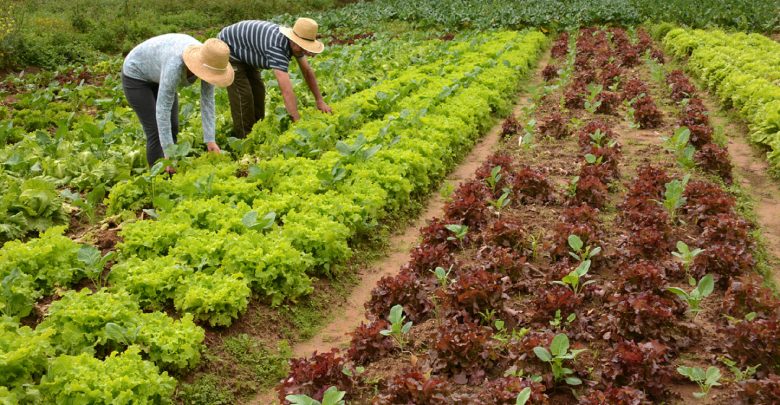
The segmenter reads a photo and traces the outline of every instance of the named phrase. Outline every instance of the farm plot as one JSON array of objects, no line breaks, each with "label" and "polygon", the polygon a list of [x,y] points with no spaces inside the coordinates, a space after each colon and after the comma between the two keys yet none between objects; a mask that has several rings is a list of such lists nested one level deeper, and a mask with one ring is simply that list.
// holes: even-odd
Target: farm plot
[{"label": "farm plot", "polygon": [[505,146],[453,193],[442,216],[421,229],[421,242],[398,275],[381,279],[366,306],[367,322],[351,332],[352,341],[347,351],[335,349],[291,361],[289,375],[276,387],[282,404],[304,395],[320,400],[342,392],[348,403],[467,403],[471,404],[558,403],[770,403],[778,392],[776,328],[780,304],[758,274],[752,225],[741,216],[741,208],[727,186],[733,181],[729,157],[695,88],[682,72],[664,69],[664,55],[642,29],[631,35],[618,27],[610,30],[587,29],[560,38],[552,47],[553,62],[542,71],[548,82],[537,91],[534,104],[519,121],[512,117],[505,122]]},{"label": "farm plot", "polygon": [[[530,70],[547,40],[543,33],[503,31],[486,34],[463,34],[434,52],[430,40],[400,59],[405,70],[354,84],[365,89],[332,103],[337,114],[312,118],[290,128],[281,118],[260,124],[247,141],[232,141],[236,152],[253,151],[260,156],[244,155],[239,162],[227,156],[206,155],[193,159],[180,159],[174,176],[165,179],[158,167],[114,184],[108,195],[108,212],[129,219],[121,225],[119,245],[96,248],[62,236],[63,228],[54,227],[28,242],[8,242],[0,249],[4,360],[11,371],[0,395],[12,401],[99,401],[118,398],[164,402],[170,399],[176,384],[167,373],[180,374],[200,361],[205,326],[229,326],[246,308],[253,291],[274,306],[310,293],[312,277],[330,275],[351,255],[350,242],[411,201],[427,193],[492,121],[493,113],[506,114],[520,79]],[[262,137],[269,133],[279,135],[276,143]],[[190,152],[183,143],[179,158]],[[423,79],[409,81],[412,74]]]}]

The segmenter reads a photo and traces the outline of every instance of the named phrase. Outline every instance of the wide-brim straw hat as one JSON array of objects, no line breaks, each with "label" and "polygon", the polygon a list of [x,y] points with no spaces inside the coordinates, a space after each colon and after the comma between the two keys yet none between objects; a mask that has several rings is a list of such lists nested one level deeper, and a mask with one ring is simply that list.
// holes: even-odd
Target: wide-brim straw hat
[{"label": "wide-brim straw hat", "polygon": [[317,54],[321,53],[324,49],[324,44],[317,40],[317,36],[318,26],[317,22],[309,18],[298,18],[292,28],[286,27],[280,27],[280,32],[305,50],[312,53]]},{"label": "wide-brim straw hat", "polygon": [[227,44],[219,39],[212,38],[199,45],[191,45],[186,48],[182,55],[184,62],[191,72],[201,79],[217,87],[226,87],[232,84],[234,79],[234,71],[229,61],[230,50]]}]

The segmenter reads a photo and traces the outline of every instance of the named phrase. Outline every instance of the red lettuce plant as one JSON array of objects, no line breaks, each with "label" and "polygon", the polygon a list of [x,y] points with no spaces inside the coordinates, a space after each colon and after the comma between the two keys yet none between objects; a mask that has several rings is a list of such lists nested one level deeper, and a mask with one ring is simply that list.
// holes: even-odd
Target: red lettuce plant
[{"label": "red lettuce plant", "polygon": [[514,115],[510,114],[510,116],[506,118],[502,124],[502,128],[501,135],[503,138],[507,138],[517,134],[522,130],[522,126],[517,120]]},{"label": "red lettuce plant", "polygon": [[333,349],[332,351],[320,354],[314,353],[311,358],[296,358],[290,360],[290,370],[287,377],[276,386],[279,400],[283,404],[290,403],[285,400],[286,396],[293,394],[304,394],[316,400],[322,400],[324,392],[331,386],[336,386],[341,390],[349,390],[355,382],[353,378],[342,372],[346,362],[339,354],[339,349]]},{"label": "red lettuce plant", "polygon": [[695,223],[699,223],[708,217],[720,214],[732,214],[737,202],[720,187],[711,183],[700,181],[692,181],[687,184],[684,195],[686,202],[682,209]]},{"label": "red lettuce plant", "polygon": [[558,67],[552,64],[548,64],[542,71],[542,75],[545,81],[550,81],[557,77],[558,77]]},{"label": "red lettuce plant", "polygon": [[608,361],[603,366],[603,378],[613,384],[627,386],[642,389],[650,395],[654,400],[661,400],[669,394],[668,388],[674,380],[675,374],[671,364],[672,355],[668,346],[656,340],[652,340],[637,344],[633,341],[628,340],[618,343],[612,351]]},{"label": "red lettuce plant", "polygon": [[755,313],[757,317],[761,318],[780,317],[780,301],[774,295],[771,289],[764,286],[760,276],[754,274],[744,275],[733,280],[725,294],[721,308],[724,313],[737,318],[743,318],[750,313]]},{"label": "red lettuce plant", "polygon": [[539,202],[544,203],[553,201],[553,186],[542,173],[537,170],[526,165],[521,165],[516,171],[513,180],[512,189],[518,200],[525,203],[532,202]]},{"label": "red lettuce plant", "polygon": [[596,100],[600,102],[599,106],[596,109],[596,113],[603,114],[611,114],[615,113],[620,104],[621,99],[618,93],[610,91],[601,91],[597,97]]},{"label": "red lettuce plant", "polygon": [[566,55],[568,51],[569,34],[567,32],[563,32],[556,40],[553,45],[551,49],[551,56],[554,58],[560,58]]},{"label": "red lettuce plant", "polygon": [[479,230],[487,221],[489,215],[487,202],[491,195],[491,191],[482,181],[474,179],[464,183],[457,189],[453,195],[452,199],[445,207],[445,220],[450,224],[462,224],[468,226],[471,232]]},{"label": "red lettuce plant", "polygon": [[662,293],[667,283],[665,273],[662,267],[655,265],[653,261],[641,260],[632,264],[621,266],[619,267],[623,269],[620,273],[620,278],[618,284],[619,289],[626,292],[653,291],[658,294]]},{"label": "red lettuce plant", "polygon": [[580,397],[579,405],[601,405],[605,404],[614,405],[649,405],[653,403],[646,398],[645,392],[629,387],[611,387],[601,390],[594,389],[589,391],[586,396]]},{"label": "red lettuce plant", "polygon": [[359,365],[363,365],[384,357],[391,353],[395,350],[396,346],[391,338],[380,334],[381,330],[388,329],[389,325],[384,319],[380,319],[369,324],[362,323],[351,334],[351,343],[347,355],[348,359]]},{"label": "red lettuce plant", "polygon": [[588,204],[595,208],[601,208],[606,204],[608,197],[608,188],[599,177],[592,175],[580,176],[573,201],[577,205],[583,204]]},{"label": "red lettuce plant", "polygon": [[449,383],[445,380],[429,377],[425,375],[419,370],[414,370],[390,378],[386,385],[372,401],[372,405],[413,404],[449,404],[453,403],[451,399],[452,388]]},{"label": "red lettuce plant", "polygon": [[371,298],[365,305],[368,314],[371,319],[385,319],[394,305],[399,304],[404,307],[404,313],[410,321],[417,323],[427,319],[433,306],[427,295],[434,288],[425,285],[419,280],[416,274],[408,269],[405,269],[395,276],[386,276],[381,278],[371,293]]},{"label": "red lettuce plant", "polygon": [[533,382],[529,380],[517,377],[502,377],[491,381],[484,385],[484,390],[479,393],[479,398],[483,403],[501,405],[501,404],[512,405],[516,404],[516,399],[519,393],[526,388],[531,388],[531,395],[529,399],[529,404],[549,404],[548,396],[544,393],[546,388],[543,384]]},{"label": "red lettuce plant", "polygon": [[732,176],[732,166],[727,149],[712,143],[707,143],[698,150],[695,155],[695,159],[699,167],[706,171],[720,176],[726,183],[731,183],[733,179]]},{"label": "red lettuce plant", "polygon": [[452,376],[454,381],[459,384],[464,384],[470,381],[474,384],[480,383],[486,377],[486,371],[492,368],[499,358],[499,353],[491,337],[493,333],[491,328],[482,326],[467,320],[463,321],[454,316],[445,320],[442,325],[438,328],[436,342],[430,353],[431,365],[434,372]]},{"label": "red lettuce plant", "polygon": [[567,121],[559,111],[554,111],[541,118],[537,126],[538,131],[543,135],[556,139],[563,139],[569,135],[569,131],[567,127]]},{"label": "red lettuce plant", "polygon": [[775,374],[771,374],[764,379],[751,379],[739,383],[736,394],[736,404],[741,405],[776,404],[780,394],[780,376]]},{"label": "red lettuce plant", "polygon": [[519,221],[510,217],[505,216],[492,222],[483,230],[482,239],[485,243],[490,245],[518,250],[525,248],[527,245],[528,237],[527,233]]},{"label": "red lettuce plant", "polygon": [[449,286],[447,290],[447,301],[446,305],[450,312],[455,312],[466,313],[470,315],[471,319],[480,320],[480,313],[489,310],[496,310],[501,314],[505,300],[509,297],[505,294],[506,286],[501,275],[480,269],[466,272],[462,274],[453,282]]},{"label": "red lettuce plant", "polygon": [[480,249],[477,255],[477,259],[484,269],[493,273],[504,274],[510,277],[511,280],[516,281],[520,279],[524,273],[526,258],[512,249],[498,246],[492,246],[488,245]]},{"label": "red lettuce plant", "polygon": [[766,367],[780,363],[780,322],[776,316],[765,319],[756,318],[751,321],[742,320],[722,328],[721,332],[725,334],[727,350],[732,357],[744,366],[760,364]]},{"label": "red lettuce plant", "polygon": [[637,99],[634,105],[634,117],[641,128],[646,129],[659,127],[662,123],[662,115],[651,96],[646,95]]}]

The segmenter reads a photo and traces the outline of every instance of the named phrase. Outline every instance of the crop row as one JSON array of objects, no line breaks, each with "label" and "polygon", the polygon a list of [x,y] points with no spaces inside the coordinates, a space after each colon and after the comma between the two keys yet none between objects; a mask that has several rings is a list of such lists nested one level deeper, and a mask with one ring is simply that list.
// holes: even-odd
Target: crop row
[{"label": "crop row", "polygon": [[752,141],[770,148],[767,158],[776,170],[780,167],[780,43],[758,34],[735,33],[731,34],[716,30],[687,30],[679,28],[668,32],[663,39],[663,43],[671,53],[680,58],[688,57],[686,68],[699,78],[704,85],[718,95],[722,104],[727,107],[733,107],[748,124]]}]

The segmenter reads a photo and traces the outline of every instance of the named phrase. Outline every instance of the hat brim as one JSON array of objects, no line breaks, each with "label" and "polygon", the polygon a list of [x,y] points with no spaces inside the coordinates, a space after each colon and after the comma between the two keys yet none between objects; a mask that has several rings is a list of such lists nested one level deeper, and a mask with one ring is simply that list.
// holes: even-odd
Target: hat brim
[{"label": "hat brim", "polygon": [[317,54],[321,53],[324,49],[324,45],[321,41],[317,40],[308,40],[298,36],[293,32],[292,28],[288,27],[280,27],[280,32],[298,45],[305,50],[312,53]]},{"label": "hat brim", "polygon": [[202,63],[201,54],[204,45],[190,45],[183,52],[182,57],[185,64],[192,73],[202,80],[221,88],[227,87],[233,83],[235,73],[232,66],[229,62],[225,70],[218,70],[206,66]]}]

